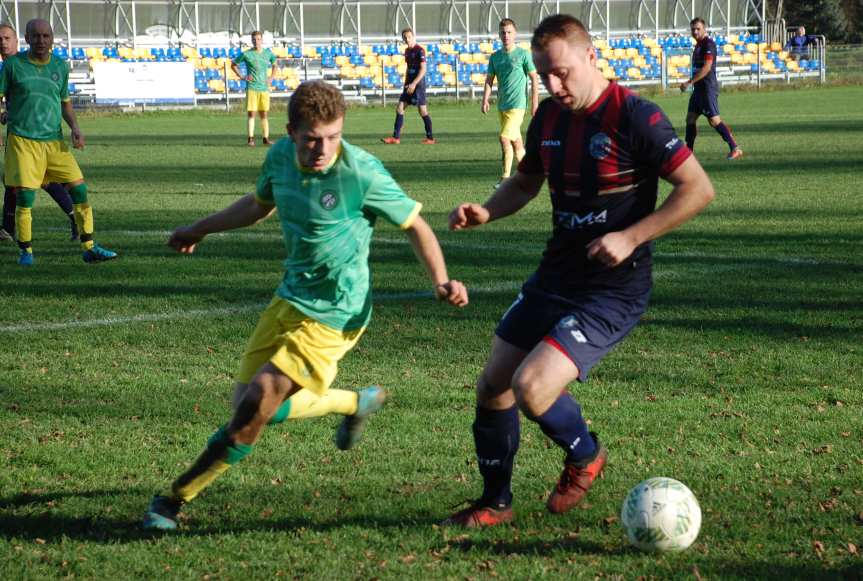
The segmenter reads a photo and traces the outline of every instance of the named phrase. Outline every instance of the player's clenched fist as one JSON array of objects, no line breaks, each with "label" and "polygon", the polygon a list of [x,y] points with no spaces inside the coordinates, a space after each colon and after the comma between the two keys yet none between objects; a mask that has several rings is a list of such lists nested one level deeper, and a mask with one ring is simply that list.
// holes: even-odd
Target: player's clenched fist
[{"label": "player's clenched fist", "polygon": [[610,267],[613,267],[618,265],[631,255],[635,248],[635,244],[628,236],[621,232],[610,232],[590,242],[587,246],[587,257]]},{"label": "player's clenched fist", "polygon": [[458,230],[488,223],[490,215],[488,210],[483,205],[472,203],[467,203],[460,205],[451,212],[449,216],[449,226],[451,230]]},{"label": "player's clenched fist", "polygon": [[171,235],[168,242],[169,246],[180,253],[189,254],[193,253],[196,246],[204,237],[194,232],[189,226],[177,228]]},{"label": "player's clenched fist", "polygon": [[465,307],[469,302],[467,289],[464,284],[456,280],[451,280],[435,286],[435,292],[438,300],[445,301],[457,307]]}]

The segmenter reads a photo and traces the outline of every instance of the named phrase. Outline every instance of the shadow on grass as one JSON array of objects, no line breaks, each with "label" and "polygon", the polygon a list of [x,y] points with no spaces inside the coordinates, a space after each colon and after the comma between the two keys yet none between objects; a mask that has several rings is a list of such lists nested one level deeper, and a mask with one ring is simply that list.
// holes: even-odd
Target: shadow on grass
[{"label": "shadow on grass", "polygon": [[[141,519],[152,491],[139,488],[71,492],[23,493],[0,499],[0,510],[5,512],[0,519],[0,538],[35,540],[50,542],[67,538],[82,541],[113,543],[125,543],[166,536],[199,537],[217,534],[238,534],[250,532],[277,532],[303,530],[323,532],[352,527],[401,529],[407,527],[431,527],[440,518],[416,513],[406,520],[404,515],[384,516],[378,514],[341,517],[326,521],[299,515],[283,518],[250,520],[247,516],[233,522],[226,520],[220,525],[198,526],[193,522],[182,524],[180,530],[165,532],[141,529],[141,520],[109,516],[104,509],[112,506],[111,499],[134,496],[141,500]],[[31,515],[8,514],[13,511],[31,508],[38,509],[68,499],[91,499],[102,513],[89,516],[67,516],[45,512]],[[211,511],[216,512],[221,504],[215,499],[210,499]]]}]

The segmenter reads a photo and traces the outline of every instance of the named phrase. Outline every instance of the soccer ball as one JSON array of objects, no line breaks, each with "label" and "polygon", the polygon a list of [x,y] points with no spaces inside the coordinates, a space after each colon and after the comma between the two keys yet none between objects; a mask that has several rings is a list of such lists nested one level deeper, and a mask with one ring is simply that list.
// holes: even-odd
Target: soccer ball
[{"label": "soccer ball", "polygon": [[701,524],[701,509],[695,497],[688,487],[676,480],[664,477],[654,477],[641,482],[628,493],[621,510],[621,520],[630,541],[637,548],[648,551],[682,551],[694,542],[699,532]]}]

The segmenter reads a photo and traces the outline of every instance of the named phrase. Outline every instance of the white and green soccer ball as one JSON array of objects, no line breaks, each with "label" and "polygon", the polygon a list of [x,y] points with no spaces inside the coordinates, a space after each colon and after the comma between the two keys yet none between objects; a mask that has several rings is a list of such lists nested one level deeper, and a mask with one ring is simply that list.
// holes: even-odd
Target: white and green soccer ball
[{"label": "white and green soccer ball", "polygon": [[701,524],[701,510],[697,500],[689,488],[679,481],[664,477],[654,477],[641,482],[628,493],[621,510],[621,520],[630,541],[637,548],[648,551],[682,551],[691,545],[698,535]]}]

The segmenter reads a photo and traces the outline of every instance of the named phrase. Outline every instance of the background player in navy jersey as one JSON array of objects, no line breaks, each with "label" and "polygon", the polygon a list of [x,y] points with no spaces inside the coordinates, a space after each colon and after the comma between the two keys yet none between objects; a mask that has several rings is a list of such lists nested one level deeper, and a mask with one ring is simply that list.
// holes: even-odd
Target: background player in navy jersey
[{"label": "background player in navy jersey", "polygon": [[404,54],[407,67],[404,88],[398,102],[393,132],[392,136],[383,138],[383,142],[389,144],[399,144],[401,131],[404,121],[405,104],[416,105],[424,124],[426,136],[422,141],[423,144],[435,144],[432,127],[432,121],[427,109],[426,89],[425,78],[427,68],[424,48],[416,43],[414,32],[409,28],[405,28],[401,34],[403,40],[407,45]]},{"label": "background player in navy jersey", "polygon": [[[0,241],[10,241],[14,239],[15,231],[15,219],[16,197],[14,187],[5,187],[3,206],[2,226],[0,230]],[[42,186],[45,190],[65,213],[70,221],[71,233],[71,239],[75,241],[78,237],[77,227],[75,223],[72,199],[62,184],[52,183]],[[0,24],[0,60],[18,53],[18,41],[17,32],[10,24]],[[6,117],[1,117],[0,123],[6,124]],[[0,132],[0,144],[3,144],[3,136]]]},{"label": "background player in navy jersey", "polygon": [[[709,178],[658,107],[613,82],[607,81],[596,67],[597,56],[585,27],[570,15],[554,15],[542,21],[532,37],[532,55],[538,73],[551,97],[542,102],[528,129],[526,151],[515,175],[504,182],[484,204],[464,203],[452,211],[448,220],[453,230],[477,226],[514,214],[535,198],[546,180],[551,194],[553,231],[539,266],[497,326],[491,353],[477,384],[477,405],[473,431],[479,468],[484,484],[482,496],[467,508],[452,515],[443,524],[477,528],[507,522],[513,518],[511,483],[514,459],[519,443],[519,410],[564,451],[564,469],[546,504],[551,513],[564,513],[580,501],[606,463],[607,451],[595,434],[589,431],[578,404],[565,387],[574,380],[585,381],[591,368],[633,329],[646,308],[651,288],[651,241],[679,226],[702,210],[715,196]],[[674,186],[667,199],[656,209],[659,176]]]},{"label": "background player in navy jersey", "polygon": [[685,137],[688,148],[693,151],[697,132],[696,122],[700,115],[704,115],[710,124],[728,145],[730,149],[727,159],[733,160],[742,156],[743,152],[736,142],[729,127],[720,118],[718,101],[719,85],[716,74],[716,62],[717,50],[715,42],[707,35],[706,25],[703,19],[696,17],[690,23],[691,33],[696,42],[692,57],[692,65],[695,72],[694,77],[680,84],[680,91],[684,92],[692,85],[693,91],[689,101],[686,123]]}]

